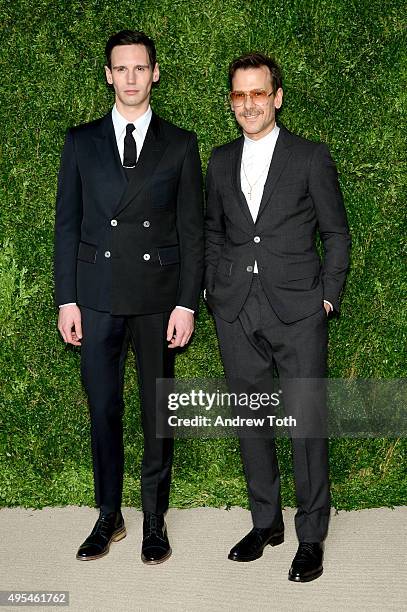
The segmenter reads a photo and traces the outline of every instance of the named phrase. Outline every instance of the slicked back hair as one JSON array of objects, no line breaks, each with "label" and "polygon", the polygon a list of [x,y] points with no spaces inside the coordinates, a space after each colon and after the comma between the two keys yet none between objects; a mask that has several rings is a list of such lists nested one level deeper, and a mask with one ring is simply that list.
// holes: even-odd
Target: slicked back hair
[{"label": "slicked back hair", "polygon": [[229,66],[229,83],[231,91],[232,89],[232,82],[235,72],[239,69],[257,68],[263,66],[268,67],[270,71],[273,90],[275,94],[279,88],[282,87],[282,73],[280,67],[274,59],[259,52],[253,52],[242,55],[231,62]]},{"label": "slicked back hair", "polygon": [[124,45],[129,45],[136,44],[145,46],[147,50],[151,67],[153,70],[156,63],[156,50],[154,41],[141,31],[131,30],[123,30],[109,37],[105,48],[106,64],[110,70],[111,68],[111,54],[114,47]]}]

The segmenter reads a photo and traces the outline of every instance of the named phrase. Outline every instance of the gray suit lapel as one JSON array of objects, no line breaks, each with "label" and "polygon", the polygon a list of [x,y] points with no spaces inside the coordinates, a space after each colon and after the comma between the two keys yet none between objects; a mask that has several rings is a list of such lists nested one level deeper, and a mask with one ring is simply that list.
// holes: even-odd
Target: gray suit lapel
[{"label": "gray suit lapel", "polygon": [[291,155],[290,144],[290,134],[284,126],[280,126],[280,131],[278,136],[269,170],[265,184],[256,222],[258,221],[262,213],[271,199],[281,174],[287,163]]},{"label": "gray suit lapel", "polygon": [[235,146],[231,149],[230,158],[232,173],[231,175],[232,185],[235,191],[240,208],[245,218],[252,227],[254,223],[245,197],[241,188],[241,164],[244,141],[243,135],[241,138],[236,141]]}]

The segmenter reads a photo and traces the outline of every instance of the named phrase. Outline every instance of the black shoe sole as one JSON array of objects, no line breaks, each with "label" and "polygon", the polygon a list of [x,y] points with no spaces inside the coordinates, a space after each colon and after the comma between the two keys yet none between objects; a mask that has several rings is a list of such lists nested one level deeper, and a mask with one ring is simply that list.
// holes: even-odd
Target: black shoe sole
[{"label": "black shoe sole", "polygon": [[274,546],[281,545],[284,541],[284,534],[280,534],[272,537],[269,542],[267,542],[257,556],[249,557],[240,557],[240,558],[230,554],[228,555],[228,559],[233,561],[240,562],[250,562],[258,559],[263,556],[264,549],[267,545]]},{"label": "black shoe sole", "polygon": [[164,562],[170,557],[172,553],[172,549],[170,548],[168,552],[161,558],[157,560],[149,560],[144,557],[143,552],[141,555],[141,559],[144,564],[150,565],[154,565],[159,564]]},{"label": "black shoe sole", "polygon": [[111,543],[119,541],[126,537],[126,531],[125,526],[118,531],[114,533],[105,550],[101,553],[97,555],[89,556],[81,556],[77,552],[76,559],[83,561],[87,561],[94,560],[98,559],[107,555],[109,551]]},{"label": "black shoe sole", "polygon": [[321,576],[323,573],[323,567],[322,569],[316,572],[316,573],[309,576],[303,577],[296,576],[292,576],[288,573],[288,579],[291,581],[296,582],[300,582],[304,583],[305,582],[309,582],[314,580]]}]

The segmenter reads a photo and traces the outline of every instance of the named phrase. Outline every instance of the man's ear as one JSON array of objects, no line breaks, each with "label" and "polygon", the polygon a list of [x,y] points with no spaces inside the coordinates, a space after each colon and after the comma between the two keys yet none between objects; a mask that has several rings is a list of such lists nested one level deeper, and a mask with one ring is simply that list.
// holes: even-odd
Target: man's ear
[{"label": "man's ear", "polygon": [[282,105],[283,99],[283,89],[281,88],[279,88],[276,93],[274,99],[274,105],[276,109],[280,109]]},{"label": "man's ear", "polygon": [[109,67],[105,65],[105,73],[106,79],[108,84],[111,85],[113,84],[113,80],[111,71]]},{"label": "man's ear", "polygon": [[159,65],[156,61],[156,63],[153,70],[153,82],[158,82],[160,77]]}]

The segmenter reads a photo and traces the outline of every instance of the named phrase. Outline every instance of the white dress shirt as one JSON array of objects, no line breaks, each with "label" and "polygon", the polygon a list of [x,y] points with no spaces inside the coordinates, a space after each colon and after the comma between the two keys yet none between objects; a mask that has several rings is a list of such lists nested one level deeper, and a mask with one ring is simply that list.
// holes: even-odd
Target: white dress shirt
[{"label": "white dress shirt", "polygon": [[[144,114],[133,121],[129,121],[120,114],[115,103],[112,110],[112,119],[118,150],[122,164],[123,164],[124,150],[124,141],[126,133],[126,127],[129,123],[133,123],[135,127],[132,133],[132,135],[136,143],[137,151],[137,159],[138,161],[152,117],[152,110],[150,105]],[[186,307],[178,305],[175,307],[193,313],[195,311]],[[60,308],[69,305],[74,305],[77,303],[67,303],[59,306]]]},{"label": "white dress shirt", "polygon": [[[241,187],[246,199],[253,221],[256,222],[257,217],[270,165],[279,133],[280,129],[276,123],[274,128],[265,136],[257,140],[253,140],[244,135],[244,143],[242,157],[240,177],[241,181]],[[258,273],[257,260],[254,264],[253,273]],[[330,301],[324,300],[325,303],[329,304],[331,311],[334,309]]]},{"label": "white dress shirt", "polygon": [[[274,127],[266,136],[258,140],[253,140],[244,135],[244,143],[242,155],[241,170],[240,176],[241,180],[241,187],[246,199],[253,221],[256,222],[265,184],[280,129],[276,123]],[[257,261],[255,261],[253,272],[258,273]]]},{"label": "white dress shirt", "polygon": [[145,113],[140,117],[133,121],[130,121],[124,118],[119,112],[115,104],[112,110],[112,118],[116,139],[116,140],[121,162],[123,165],[124,149],[124,141],[126,133],[126,127],[129,123],[133,123],[135,127],[134,131],[132,133],[134,139],[136,143],[137,151],[137,161],[141,152],[152,115],[152,110],[150,105]]}]

